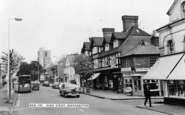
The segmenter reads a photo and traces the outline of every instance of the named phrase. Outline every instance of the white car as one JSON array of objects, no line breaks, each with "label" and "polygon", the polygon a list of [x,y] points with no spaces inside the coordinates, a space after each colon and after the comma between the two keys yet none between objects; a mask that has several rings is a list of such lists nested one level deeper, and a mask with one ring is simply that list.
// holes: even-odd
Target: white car
[{"label": "white car", "polygon": [[59,86],[59,91],[60,95],[65,97],[70,96],[80,97],[80,86],[75,84],[67,83],[68,82],[64,83],[61,83]]}]

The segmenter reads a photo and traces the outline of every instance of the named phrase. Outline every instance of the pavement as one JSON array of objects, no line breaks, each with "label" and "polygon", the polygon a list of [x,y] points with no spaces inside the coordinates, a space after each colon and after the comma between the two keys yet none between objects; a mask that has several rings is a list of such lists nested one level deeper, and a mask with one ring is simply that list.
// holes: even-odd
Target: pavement
[{"label": "pavement", "polygon": [[14,106],[16,102],[17,93],[14,93],[13,89],[11,93],[11,98],[8,102],[7,99],[7,85],[3,86],[5,87],[0,88],[0,114],[5,113],[3,112],[8,112],[12,109],[13,109]]},{"label": "pavement", "polygon": [[[185,115],[185,108],[184,106],[172,105],[164,104],[161,100],[161,99],[163,100],[163,97],[158,96],[156,97],[150,97],[154,100],[160,100],[161,101],[158,101],[153,102],[152,107],[146,106],[143,105],[145,104],[140,105],[136,105],[136,108],[146,109],[149,110],[162,113],[172,115]],[[96,97],[103,99],[118,100],[134,100],[143,99],[144,101],[144,96],[130,96],[123,94],[118,94],[115,92],[110,91],[106,91],[90,89],[90,93],[86,93],[86,91],[84,94]]]},{"label": "pavement", "polygon": [[[91,87],[90,92],[91,93],[86,93],[86,88],[85,90],[85,94],[88,95],[104,99],[119,100],[126,100],[141,99],[145,99],[145,97],[143,96],[132,96],[120,93],[118,93],[108,90],[102,91],[104,90],[100,90],[92,89]],[[151,98],[155,99],[163,99],[163,97],[161,96],[158,96],[154,97]]]}]

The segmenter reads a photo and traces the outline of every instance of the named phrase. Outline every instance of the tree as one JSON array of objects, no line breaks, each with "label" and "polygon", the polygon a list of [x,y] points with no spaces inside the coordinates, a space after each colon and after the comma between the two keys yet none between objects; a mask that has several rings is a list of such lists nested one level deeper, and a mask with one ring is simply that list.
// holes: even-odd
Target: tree
[{"label": "tree", "polygon": [[23,62],[20,66],[19,70],[17,74],[17,75],[30,74],[31,74],[31,72],[29,68],[29,64],[27,62]]},{"label": "tree", "polygon": [[[9,63],[10,61],[10,75],[12,75],[16,73],[19,69],[19,67],[25,58],[22,56],[17,52],[16,53],[13,49],[9,51],[10,59]],[[4,73],[7,73],[8,63],[8,53],[3,52],[3,56],[1,56],[2,61],[2,65],[3,65],[2,69]]]},{"label": "tree", "polygon": [[[72,65],[74,68],[76,73],[80,75],[81,80],[83,83],[84,85],[84,80],[88,81],[86,80],[93,75],[94,69],[92,61],[90,57],[89,56],[81,55],[83,54],[79,55],[80,54],[76,55],[75,54],[75,59],[73,60]],[[84,93],[84,89],[83,87],[83,91]]]},{"label": "tree", "polygon": [[38,80],[39,80],[40,77],[39,77],[42,71],[43,71],[42,67],[39,63],[38,61],[31,61],[29,65],[29,68],[31,72],[32,78],[33,81]]}]

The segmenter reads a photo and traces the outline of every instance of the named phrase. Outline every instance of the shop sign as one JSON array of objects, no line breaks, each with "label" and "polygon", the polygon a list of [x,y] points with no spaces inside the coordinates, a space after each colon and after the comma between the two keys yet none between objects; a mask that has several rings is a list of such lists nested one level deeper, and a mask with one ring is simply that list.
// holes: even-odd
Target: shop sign
[{"label": "shop sign", "polygon": [[131,67],[126,67],[128,68],[121,68],[121,71],[131,71]]},{"label": "shop sign", "polygon": [[137,73],[138,72],[142,72],[147,71],[150,69],[148,68],[136,68]]}]

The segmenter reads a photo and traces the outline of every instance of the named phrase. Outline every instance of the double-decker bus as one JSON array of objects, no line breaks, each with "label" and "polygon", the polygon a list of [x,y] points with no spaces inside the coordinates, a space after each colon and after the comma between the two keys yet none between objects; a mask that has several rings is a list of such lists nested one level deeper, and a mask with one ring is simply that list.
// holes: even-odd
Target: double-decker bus
[{"label": "double-decker bus", "polygon": [[31,75],[19,75],[18,74],[17,79],[14,83],[14,87],[16,92],[31,92]]}]

